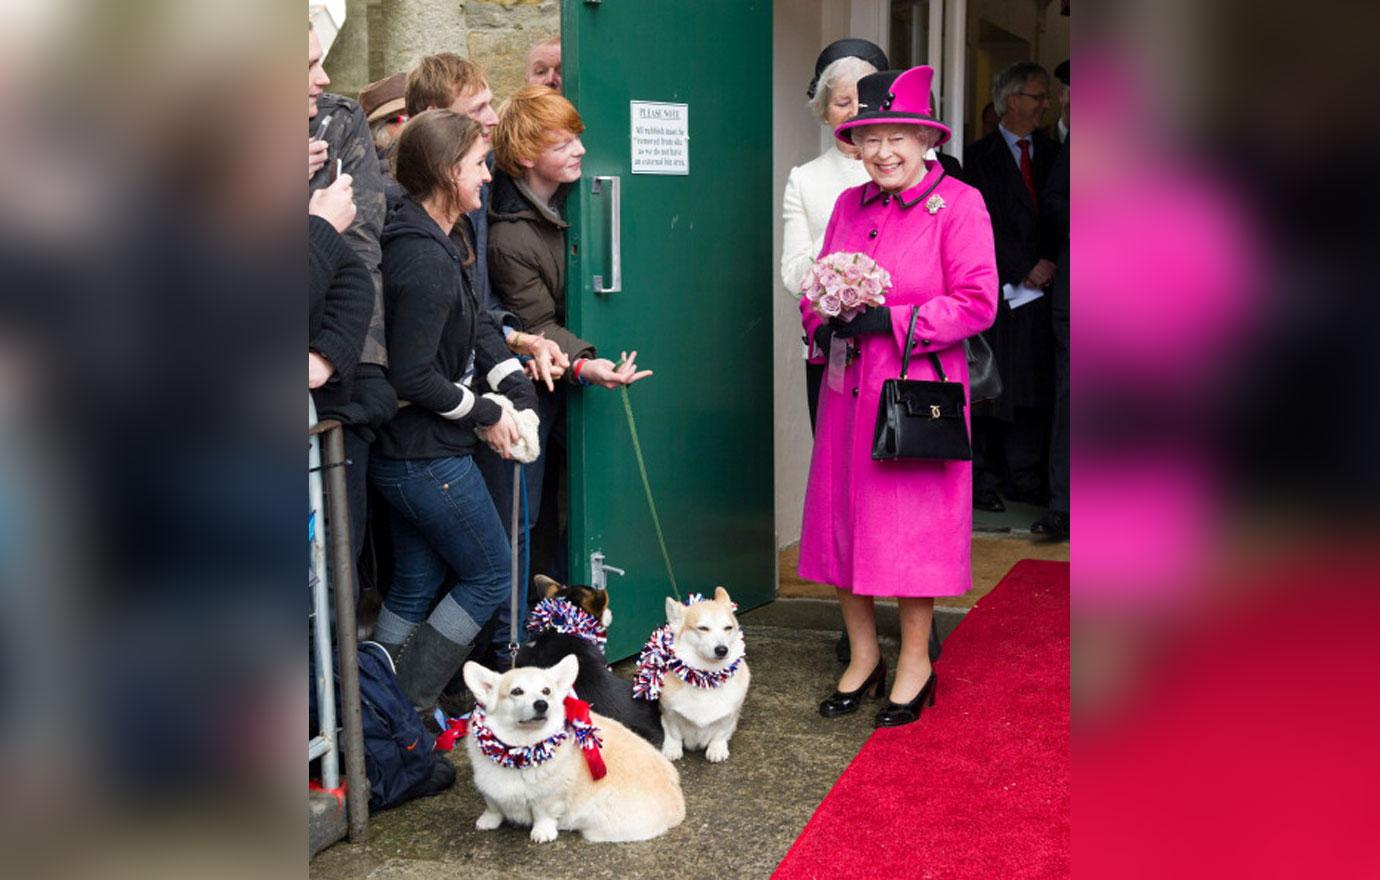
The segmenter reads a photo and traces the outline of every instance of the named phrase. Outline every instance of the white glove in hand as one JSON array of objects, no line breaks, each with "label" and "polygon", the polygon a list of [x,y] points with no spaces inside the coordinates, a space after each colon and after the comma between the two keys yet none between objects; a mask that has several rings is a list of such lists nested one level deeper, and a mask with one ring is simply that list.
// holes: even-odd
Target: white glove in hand
[{"label": "white glove in hand", "polygon": [[[523,463],[531,463],[540,456],[539,425],[539,418],[535,410],[517,410],[506,396],[495,393],[485,393],[483,397],[496,403],[511,415],[516,423],[521,436],[517,443],[511,447],[511,459]],[[479,438],[484,439],[482,433]]]}]

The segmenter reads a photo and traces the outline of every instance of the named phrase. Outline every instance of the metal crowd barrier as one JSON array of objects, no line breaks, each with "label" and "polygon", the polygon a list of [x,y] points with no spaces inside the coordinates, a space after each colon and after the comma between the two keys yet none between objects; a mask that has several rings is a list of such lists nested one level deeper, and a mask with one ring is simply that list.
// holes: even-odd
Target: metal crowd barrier
[{"label": "metal crowd barrier", "polygon": [[[320,758],[322,787],[333,794],[340,789],[340,757],[343,751],[346,777],[345,799],[348,821],[348,838],[353,844],[367,841],[369,783],[365,772],[356,635],[354,561],[351,557],[343,430],[340,423],[331,419],[319,422],[309,396],[309,487],[312,585],[311,638],[314,655],[319,731],[308,740],[308,763]],[[333,672],[330,593],[334,584],[334,627],[335,655],[339,657],[340,707],[336,705]],[[343,731],[337,726],[337,708],[343,716]],[[328,531],[330,544],[329,564],[326,544]]]}]

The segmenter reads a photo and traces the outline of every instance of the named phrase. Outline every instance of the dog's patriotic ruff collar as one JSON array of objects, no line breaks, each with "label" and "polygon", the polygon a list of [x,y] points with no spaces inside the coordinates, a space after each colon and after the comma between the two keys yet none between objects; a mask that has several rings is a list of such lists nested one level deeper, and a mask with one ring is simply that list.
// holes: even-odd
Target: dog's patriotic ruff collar
[{"label": "dog's patriotic ruff collar", "polygon": [[438,749],[444,737],[448,746],[453,747],[454,741],[472,733],[482,753],[497,765],[511,769],[523,769],[544,764],[553,758],[562,744],[572,736],[581,750],[594,780],[602,779],[607,772],[600,750],[603,744],[597,727],[593,726],[588,703],[569,696],[564,701],[566,716],[566,728],[531,746],[513,746],[500,740],[486,722],[485,708],[477,702],[469,715],[451,719],[445,732],[438,739]]},{"label": "dog's patriotic ruff collar", "polygon": [[526,628],[529,633],[538,633],[548,628],[564,634],[574,635],[597,644],[602,648],[606,645],[607,639],[606,628],[590,613],[565,599],[552,597],[541,600],[529,613]]},{"label": "dog's patriotic ruff collar", "polygon": [[638,658],[638,668],[633,685],[634,697],[645,700],[657,700],[664,683],[666,672],[673,672],[684,682],[695,687],[711,689],[721,687],[738,671],[744,659],[742,655],[721,671],[710,671],[689,666],[674,653],[674,631],[669,623],[654,632]]}]

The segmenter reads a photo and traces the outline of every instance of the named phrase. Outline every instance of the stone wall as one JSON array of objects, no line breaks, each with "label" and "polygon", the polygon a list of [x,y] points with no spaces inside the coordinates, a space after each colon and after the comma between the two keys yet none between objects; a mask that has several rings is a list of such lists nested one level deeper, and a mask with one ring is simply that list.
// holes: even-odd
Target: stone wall
[{"label": "stone wall", "polygon": [[559,34],[559,0],[347,0],[348,16],[337,43],[326,60],[325,67],[333,82],[331,90],[354,96],[363,85],[409,67],[424,55],[450,50],[484,67],[498,102],[504,99],[524,82],[526,57],[531,46],[548,35]]}]

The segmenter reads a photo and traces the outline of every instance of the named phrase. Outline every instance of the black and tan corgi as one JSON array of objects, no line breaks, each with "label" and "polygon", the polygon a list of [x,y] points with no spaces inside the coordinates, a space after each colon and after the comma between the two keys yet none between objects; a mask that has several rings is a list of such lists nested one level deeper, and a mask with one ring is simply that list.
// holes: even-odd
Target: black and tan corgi
[{"label": "black and tan corgi", "polygon": [[665,738],[656,702],[634,699],[631,682],[609,670],[603,647],[603,634],[612,621],[607,592],[583,585],[564,585],[539,574],[534,580],[543,598],[528,615],[529,640],[518,649],[517,666],[553,667],[566,655],[575,655],[580,669],[573,688],[580,699],[589,703],[594,711],[617,720],[659,748]]}]

